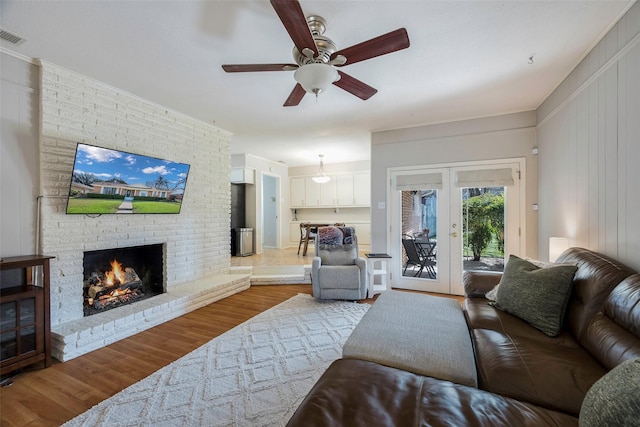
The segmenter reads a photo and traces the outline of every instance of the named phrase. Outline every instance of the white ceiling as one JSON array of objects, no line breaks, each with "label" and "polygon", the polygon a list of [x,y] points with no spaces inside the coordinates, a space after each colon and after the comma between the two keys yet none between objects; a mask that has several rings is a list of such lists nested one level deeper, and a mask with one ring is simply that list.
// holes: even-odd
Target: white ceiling
[{"label": "white ceiling", "polygon": [[248,153],[294,166],[316,164],[320,153],[324,153],[326,164],[370,159],[370,132],[536,109],[635,0],[563,1],[392,1],[370,0],[300,1],[306,15],[317,14],[327,19],[327,35],[341,49],[405,26],[412,44],[408,49],[344,67],[342,71],[378,89],[378,93],[365,102],[334,86],[316,100],[308,93],[298,107],[281,107],[295,85],[292,72],[224,73],[221,64],[292,63],[292,42],[268,1],[56,1],[1,1],[0,27],[29,40],[18,47],[4,41],[1,46],[32,58],[41,58],[233,132],[232,153]]}]

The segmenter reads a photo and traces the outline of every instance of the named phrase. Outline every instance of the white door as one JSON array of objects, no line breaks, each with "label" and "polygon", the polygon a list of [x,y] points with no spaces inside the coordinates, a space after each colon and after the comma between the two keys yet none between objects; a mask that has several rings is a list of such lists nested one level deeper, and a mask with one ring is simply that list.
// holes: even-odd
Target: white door
[{"label": "white door", "polygon": [[521,254],[524,248],[520,230],[522,222],[520,201],[524,200],[520,178],[520,172],[524,166],[524,161],[511,161],[507,163],[488,162],[391,171],[390,205],[391,209],[390,252],[393,257],[392,270],[392,287],[450,294],[463,295],[462,276],[465,270],[480,270],[501,271],[508,253]]},{"label": "white door", "polygon": [[278,248],[278,224],[279,208],[278,197],[279,177],[262,174],[262,246],[269,248]]}]

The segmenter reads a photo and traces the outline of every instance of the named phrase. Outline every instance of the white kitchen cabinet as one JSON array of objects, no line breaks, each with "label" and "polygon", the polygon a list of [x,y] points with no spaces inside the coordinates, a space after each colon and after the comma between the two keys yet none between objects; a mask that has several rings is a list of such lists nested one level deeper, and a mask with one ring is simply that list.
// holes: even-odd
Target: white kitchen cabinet
[{"label": "white kitchen cabinet", "polygon": [[365,206],[369,207],[371,203],[371,183],[370,172],[357,172],[353,174],[354,206]]},{"label": "white kitchen cabinet", "polygon": [[336,189],[335,204],[337,206],[343,207],[354,206],[354,174],[344,174],[342,175],[336,175],[335,180],[336,181],[335,188]]},{"label": "white kitchen cabinet", "polygon": [[236,183],[253,184],[255,183],[255,170],[248,168],[232,168],[230,172],[230,178],[232,183]]},{"label": "white kitchen cabinet", "polygon": [[371,228],[370,223],[355,223],[351,225],[355,228],[356,235],[359,245],[371,245]]},{"label": "white kitchen cabinet", "polygon": [[353,207],[370,207],[370,172],[366,171],[365,172],[345,173],[331,175],[331,181],[321,184],[314,182],[311,176],[303,177],[305,176],[290,177],[290,206],[292,209],[305,207],[310,208]]},{"label": "white kitchen cabinet", "polygon": [[290,177],[290,208],[300,208],[306,206],[305,183],[305,177]]},{"label": "white kitchen cabinet", "polygon": [[330,176],[331,180],[326,183],[319,184],[320,188],[320,206],[327,207],[332,207],[336,206],[336,176]]},{"label": "white kitchen cabinet", "polygon": [[313,177],[305,177],[305,207],[320,207],[321,191],[321,184],[317,183],[311,179]]},{"label": "white kitchen cabinet", "polygon": [[294,247],[298,245],[300,241],[300,223],[298,222],[290,222],[289,225],[289,233],[290,241],[291,243]]}]

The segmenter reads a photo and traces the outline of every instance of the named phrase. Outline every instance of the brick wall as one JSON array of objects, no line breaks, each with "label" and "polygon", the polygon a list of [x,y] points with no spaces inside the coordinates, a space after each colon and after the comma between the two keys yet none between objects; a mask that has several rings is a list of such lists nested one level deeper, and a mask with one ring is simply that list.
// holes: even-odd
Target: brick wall
[{"label": "brick wall", "polygon": [[[42,61],[41,68],[41,123],[40,146],[41,188],[41,253],[57,256],[51,263],[51,318],[53,326],[82,317],[83,251],[161,243],[165,246],[165,289],[223,272],[229,267],[230,219],[230,134],[206,123],[167,109],[86,77]],[[76,147],[78,142],[191,164],[181,213],[177,215],[105,215],[97,217],[64,214]]]}]

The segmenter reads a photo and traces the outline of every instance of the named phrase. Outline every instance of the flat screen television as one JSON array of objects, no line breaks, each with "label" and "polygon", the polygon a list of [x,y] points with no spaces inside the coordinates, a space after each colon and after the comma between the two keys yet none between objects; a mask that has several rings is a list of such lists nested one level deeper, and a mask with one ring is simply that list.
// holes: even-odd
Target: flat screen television
[{"label": "flat screen television", "polygon": [[78,143],[76,151],[66,211],[67,214],[176,214],[180,212],[190,166],[186,164],[107,148]]}]

